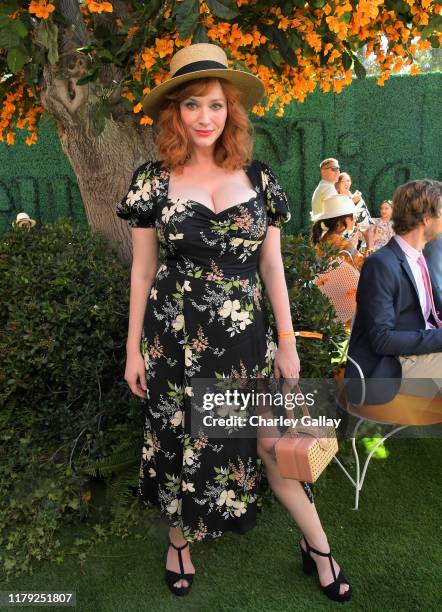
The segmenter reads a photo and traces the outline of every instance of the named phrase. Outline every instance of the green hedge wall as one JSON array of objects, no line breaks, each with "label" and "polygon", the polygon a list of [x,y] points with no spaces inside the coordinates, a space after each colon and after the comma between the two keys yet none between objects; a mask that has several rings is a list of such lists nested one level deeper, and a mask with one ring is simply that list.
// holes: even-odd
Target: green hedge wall
[{"label": "green hedge wall", "polygon": [[[440,143],[442,131],[442,116],[440,109],[442,73],[413,76],[395,76],[385,83],[384,87],[377,86],[375,80],[356,81],[339,95],[315,93],[303,104],[293,103],[281,119],[272,115],[253,120],[256,132],[255,157],[268,161],[289,194],[293,218],[288,229],[295,232],[308,227],[311,196],[319,178],[318,163],[325,157],[333,156],[339,159],[342,168],[351,174],[354,187],[361,190],[367,203],[373,212],[377,214],[379,202],[391,195],[397,185],[414,178],[442,178]],[[29,147],[19,138],[15,147],[0,143],[0,233],[8,228],[18,212],[24,210],[40,222],[51,221],[62,216],[87,224],[75,176],[59,145],[55,130],[49,118],[42,118],[40,136],[37,146]]]}]

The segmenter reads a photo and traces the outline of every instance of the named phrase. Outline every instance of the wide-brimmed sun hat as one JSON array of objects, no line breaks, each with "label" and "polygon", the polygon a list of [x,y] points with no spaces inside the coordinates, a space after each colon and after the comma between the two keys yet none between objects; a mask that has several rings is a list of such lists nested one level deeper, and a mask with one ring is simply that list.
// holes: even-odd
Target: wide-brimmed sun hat
[{"label": "wide-brimmed sun hat", "polygon": [[16,215],[16,220],[12,222],[12,227],[20,226],[25,225],[29,225],[29,223],[31,227],[35,226],[36,222],[33,218],[32,220],[29,215],[25,212],[21,212]]},{"label": "wide-brimmed sun hat", "polygon": [[145,97],[143,101],[143,111],[153,119],[158,119],[159,112],[166,95],[178,86],[195,79],[202,78],[215,77],[224,79],[236,86],[240,90],[242,103],[247,109],[258,103],[265,93],[265,87],[262,81],[253,74],[243,71],[229,68],[226,54],[222,48],[214,44],[204,43],[197,43],[181,49],[170,60],[170,70],[171,78],[152,89]]},{"label": "wide-brimmed sun hat", "polygon": [[333,195],[323,200],[323,212],[313,216],[312,219],[315,222],[323,220],[351,214],[356,214],[362,211],[362,207],[356,206],[353,201],[349,196],[341,195]]}]

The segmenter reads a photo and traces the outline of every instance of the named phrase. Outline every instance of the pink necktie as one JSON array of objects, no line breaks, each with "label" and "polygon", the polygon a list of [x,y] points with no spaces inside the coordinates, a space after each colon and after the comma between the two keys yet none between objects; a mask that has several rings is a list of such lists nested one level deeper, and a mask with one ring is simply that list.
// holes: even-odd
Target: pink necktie
[{"label": "pink necktie", "polygon": [[438,328],[442,328],[442,321],[438,318],[434,303],[433,294],[428,268],[424,257],[422,254],[418,256],[417,262],[421,269],[425,288],[428,300],[431,305],[431,311],[433,315],[435,321]]}]

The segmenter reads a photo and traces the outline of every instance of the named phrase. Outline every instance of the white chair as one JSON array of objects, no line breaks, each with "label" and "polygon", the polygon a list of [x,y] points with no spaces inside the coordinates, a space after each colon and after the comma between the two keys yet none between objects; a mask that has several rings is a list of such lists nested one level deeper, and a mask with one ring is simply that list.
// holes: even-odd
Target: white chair
[{"label": "white chair", "polygon": [[[351,436],[353,453],[355,460],[355,477],[353,478],[338,458],[334,457],[336,462],[355,488],[355,511],[359,506],[359,498],[370,461],[379,446],[386,440],[400,431],[412,426],[417,427],[442,424],[442,399],[438,397],[427,397],[407,395],[402,393],[397,394],[389,403],[369,405],[365,403],[366,393],[365,379],[362,370],[357,362],[347,354],[346,356],[356,368],[360,377],[361,389],[361,396],[358,403],[351,402],[346,395],[343,384],[336,398],[342,409],[352,416],[356,417],[357,421]],[[368,454],[361,471],[361,465],[356,444],[357,440],[357,435],[361,426],[364,422],[368,422],[392,426],[391,430],[381,437]],[[335,347],[341,352],[342,348],[332,340]]]}]

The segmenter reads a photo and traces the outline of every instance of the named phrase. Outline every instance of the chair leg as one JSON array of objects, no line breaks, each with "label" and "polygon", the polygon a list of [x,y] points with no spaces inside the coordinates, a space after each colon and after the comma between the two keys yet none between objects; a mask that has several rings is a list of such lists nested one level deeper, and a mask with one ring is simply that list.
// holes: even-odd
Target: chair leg
[{"label": "chair leg", "polygon": [[360,489],[362,489],[363,484],[368,467],[369,462],[374,454],[378,447],[382,444],[389,438],[396,433],[408,427],[407,425],[402,425],[404,426],[399,426],[394,428],[387,434],[381,438],[379,440],[373,447],[370,451],[364,464],[364,466],[360,480]]},{"label": "chair leg", "polygon": [[361,424],[367,419],[359,418],[357,423],[354,428],[352,438],[352,447],[355,460],[355,478],[354,480],[347,470],[339,460],[335,456],[334,460],[336,462],[355,488],[355,501],[354,510],[359,510],[359,499],[360,495],[368,468],[368,465],[378,447],[386,441],[389,438],[398,432],[408,427],[407,425],[399,426],[394,428],[379,440],[370,451],[364,463],[361,474],[361,469],[359,456],[357,448],[357,434]]},{"label": "chair leg", "polygon": [[356,443],[358,430],[364,419],[359,419],[354,429],[352,439],[352,445],[353,453],[355,458],[356,472],[355,497],[355,503],[354,510],[358,510],[359,506],[359,494],[361,490],[362,486],[360,483],[360,463],[359,456]]}]

